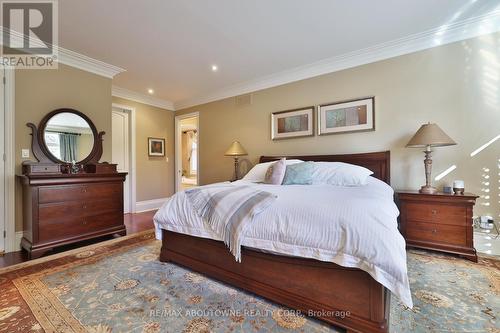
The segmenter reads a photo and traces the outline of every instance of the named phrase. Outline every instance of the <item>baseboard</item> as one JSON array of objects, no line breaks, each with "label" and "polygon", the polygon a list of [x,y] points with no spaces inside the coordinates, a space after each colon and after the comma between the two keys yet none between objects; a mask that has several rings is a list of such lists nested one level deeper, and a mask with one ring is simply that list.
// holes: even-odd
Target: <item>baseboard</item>
[{"label": "baseboard", "polygon": [[154,210],[158,209],[165,203],[168,198],[159,198],[161,199],[157,199],[142,201],[136,202],[136,213]]},{"label": "baseboard", "polygon": [[15,234],[15,247],[14,251],[20,251],[21,249],[21,240],[23,236],[23,231],[17,231]]}]

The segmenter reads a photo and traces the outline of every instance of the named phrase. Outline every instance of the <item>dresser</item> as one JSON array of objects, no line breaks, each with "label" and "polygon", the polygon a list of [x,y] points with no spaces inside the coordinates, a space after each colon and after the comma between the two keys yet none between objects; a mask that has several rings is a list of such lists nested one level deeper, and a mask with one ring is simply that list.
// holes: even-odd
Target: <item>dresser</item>
[{"label": "dresser", "polygon": [[103,153],[103,141],[104,131],[99,132],[94,124],[86,114],[75,109],[63,108],[46,113],[37,127],[33,122],[25,124],[31,129],[31,152],[36,161],[26,159],[22,164],[22,175],[18,176],[23,195],[23,235],[20,246],[28,252],[30,258],[38,258],[55,247],[107,235],[126,235],[124,223],[124,183],[127,173],[117,172],[117,164],[100,161]]},{"label": "dresser", "polygon": [[473,224],[472,219],[473,209],[477,196],[469,193],[458,195],[441,193],[431,194],[422,194],[417,191],[398,191],[397,195],[400,211],[400,230],[406,241],[408,247],[413,247],[441,251],[456,254],[473,261],[477,263],[477,255],[473,243]]},{"label": "dresser", "polygon": [[80,174],[28,175],[19,176],[23,189],[23,224],[24,230],[21,245],[29,254],[31,258],[36,258],[55,247],[96,237],[113,234],[126,235],[126,230],[124,225],[123,206],[123,184],[127,173],[97,174]]}]

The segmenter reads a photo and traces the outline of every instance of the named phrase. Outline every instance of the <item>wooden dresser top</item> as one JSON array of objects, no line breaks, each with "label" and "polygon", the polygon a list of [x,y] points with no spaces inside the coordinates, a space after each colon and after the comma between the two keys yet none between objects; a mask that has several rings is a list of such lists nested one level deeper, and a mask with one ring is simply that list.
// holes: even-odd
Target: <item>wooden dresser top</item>
[{"label": "wooden dresser top", "polygon": [[438,192],[434,194],[425,194],[421,193],[417,190],[396,190],[395,192],[398,194],[416,195],[423,196],[440,196],[459,197],[473,197],[478,198],[478,196],[472,193],[467,192],[462,195],[451,194],[442,192]]}]

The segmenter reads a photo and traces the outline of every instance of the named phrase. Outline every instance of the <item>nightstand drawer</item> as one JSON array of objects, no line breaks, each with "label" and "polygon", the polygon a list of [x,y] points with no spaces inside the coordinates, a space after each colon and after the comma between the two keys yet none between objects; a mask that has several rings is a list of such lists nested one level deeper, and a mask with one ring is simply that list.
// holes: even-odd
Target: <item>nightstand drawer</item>
[{"label": "nightstand drawer", "polygon": [[406,232],[406,239],[410,240],[445,243],[462,246],[466,245],[466,227],[432,223],[427,223],[412,221],[408,221]]},{"label": "nightstand drawer", "polygon": [[400,229],[407,242],[407,246],[440,251],[458,254],[471,260],[477,262],[476,250],[474,249],[473,240],[472,218],[475,201],[478,197],[468,192],[463,195],[457,195],[441,193],[427,194],[416,191],[398,191],[397,196],[400,206]]},{"label": "nightstand drawer", "polygon": [[423,222],[439,223],[453,225],[466,226],[468,223],[466,207],[442,204],[434,204],[409,202],[405,204],[406,219]]}]

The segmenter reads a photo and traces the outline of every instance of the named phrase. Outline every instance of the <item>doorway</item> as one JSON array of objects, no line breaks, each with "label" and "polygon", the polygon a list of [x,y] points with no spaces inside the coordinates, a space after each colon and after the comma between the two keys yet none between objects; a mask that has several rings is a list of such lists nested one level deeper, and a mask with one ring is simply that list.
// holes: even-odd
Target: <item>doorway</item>
[{"label": "doorway", "polygon": [[118,172],[126,172],[127,176],[124,185],[124,201],[123,205],[125,214],[136,212],[136,188],[135,155],[135,109],[127,106],[113,103],[112,108],[112,163],[117,165]]},{"label": "doorway", "polygon": [[176,187],[176,191],[180,191],[194,187],[199,186],[199,176],[200,172],[199,167],[199,117],[198,113],[192,113],[190,114],[182,115],[176,117]]}]

